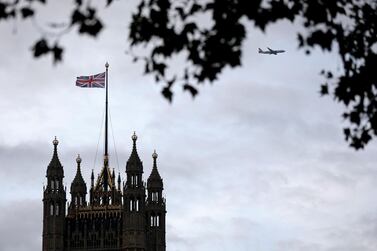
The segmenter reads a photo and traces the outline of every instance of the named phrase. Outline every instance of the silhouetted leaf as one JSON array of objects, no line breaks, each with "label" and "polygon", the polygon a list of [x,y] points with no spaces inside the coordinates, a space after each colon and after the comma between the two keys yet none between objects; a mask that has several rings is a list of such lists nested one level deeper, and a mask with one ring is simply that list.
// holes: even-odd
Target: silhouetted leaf
[{"label": "silhouetted leaf", "polygon": [[194,2],[194,3],[191,8],[190,13],[191,15],[194,14],[202,9],[202,6]]},{"label": "silhouetted leaf", "polygon": [[0,2],[0,19],[5,18],[7,17],[6,10],[6,6],[5,4]]},{"label": "silhouetted leaf", "polygon": [[51,49],[53,54],[54,59],[54,63],[58,63],[58,62],[62,61],[62,57],[63,49],[56,44],[55,44],[53,48]]},{"label": "silhouetted leaf", "polygon": [[106,5],[107,7],[110,6],[113,1],[114,0],[107,0],[107,4]]},{"label": "silhouetted leaf", "polygon": [[166,64],[162,63],[153,62],[153,69],[158,72],[161,76],[164,76],[165,74]]},{"label": "silhouetted leaf", "polygon": [[25,7],[21,9],[21,13],[23,18],[27,18],[33,16],[34,14],[34,10],[30,9],[32,8]]},{"label": "silhouetted leaf", "polygon": [[323,84],[322,86],[321,84],[321,88],[320,92],[321,96],[329,94],[328,89],[328,85],[327,84]]},{"label": "silhouetted leaf", "polygon": [[194,97],[198,94],[198,93],[197,89],[191,85],[189,84],[184,84],[183,86],[183,90],[185,91],[189,91],[193,98]]},{"label": "silhouetted leaf", "polygon": [[361,139],[360,137],[361,143],[362,141],[364,146],[366,144],[370,141],[371,137],[368,131],[366,130],[364,130],[361,135]]},{"label": "silhouetted leaf", "polygon": [[171,104],[172,100],[173,94],[170,89],[170,87],[164,87],[161,93],[162,93],[162,94]]},{"label": "silhouetted leaf", "polygon": [[185,13],[182,7],[176,7],[176,9],[175,9],[179,15],[183,20],[185,19],[187,15]]},{"label": "silhouetted leaf", "polygon": [[175,82],[176,80],[176,76],[174,76],[171,80],[167,81],[167,87],[171,88]]},{"label": "silhouetted leaf", "polygon": [[333,78],[333,76],[332,72],[328,71],[327,74],[327,78],[329,79]]},{"label": "silhouetted leaf", "polygon": [[42,55],[47,54],[50,50],[45,39],[40,39],[42,40],[37,41],[33,47],[32,48],[32,49],[34,53],[34,57],[40,57]]},{"label": "silhouetted leaf", "polygon": [[186,24],[183,30],[184,33],[193,33],[195,29],[196,30],[197,29],[197,25],[195,23],[191,22],[187,24]]},{"label": "silhouetted leaf", "polygon": [[351,122],[356,124],[359,125],[360,123],[360,114],[357,112],[354,111],[350,113],[350,120]]},{"label": "silhouetted leaf", "polygon": [[350,136],[350,132],[351,133],[349,128],[346,128],[344,129],[345,139],[348,140]]},{"label": "silhouetted leaf", "polygon": [[71,19],[71,23],[73,24],[77,23],[81,23],[85,21],[85,17],[86,18],[84,14],[77,9],[73,12]]}]

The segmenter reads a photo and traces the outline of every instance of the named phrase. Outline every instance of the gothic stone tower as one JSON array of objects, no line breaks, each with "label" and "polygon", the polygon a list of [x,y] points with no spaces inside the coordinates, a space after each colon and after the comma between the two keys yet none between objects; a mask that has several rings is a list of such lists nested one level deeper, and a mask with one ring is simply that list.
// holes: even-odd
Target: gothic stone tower
[{"label": "gothic stone tower", "polygon": [[53,156],[47,169],[47,187],[44,188],[43,201],[43,236],[42,251],[64,251],[65,216],[66,193],[63,187],[64,170],[59,160],[57,150],[58,140],[55,138],[53,142],[54,147]]},{"label": "gothic stone tower", "polygon": [[143,169],[143,165],[137,153],[136,144],[137,137],[135,134],[132,136],[133,144],[132,152],[126,164],[126,170],[127,180],[124,188],[123,199],[124,203],[123,210],[123,238],[124,242],[122,250],[129,251],[137,251],[146,250],[146,238],[145,234],[146,230],[145,224],[145,187],[142,179]]},{"label": "gothic stone tower", "polygon": [[148,250],[162,251],[166,251],[165,228],[165,222],[166,208],[165,199],[162,194],[163,188],[163,181],[158,171],[157,166],[157,159],[158,155],[155,151],[152,156],[153,158],[153,166],[152,171],[147,181],[148,196],[146,208],[147,222],[147,240]]},{"label": "gothic stone tower", "polygon": [[138,155],[136,145],[137,137],[135,133],[132,137],[133,143],[132,152],[126,164],[126,183],[121,187],[121,175],[116,179],[114,170],[110,171],[108,154],[104,155],[103,166],[96,182],[92,170],[88,203],[86,198],[87,192],[87,187],[81,172],[82,159],[79,154],[76,160],[77,164],[75,177],[72,182],[70,188],[71,200],[68,204],[67,215],[65,210],[66,194],[63,184],[64,170],[58,158],[57,150],[58,140],[53,140],[54,150],[53,157],[47,169],[47,178],[48,184],[44,191],[43,203],[44,207],[43,218],[43,251],[76,251],[80,250],[105,251],[166,251],[165,228],[166,203],[162,193],[163,189],[162,179],[157,169],[157,154],[153,152],[153,167],[146,185],[143,181],[143,164]]}]

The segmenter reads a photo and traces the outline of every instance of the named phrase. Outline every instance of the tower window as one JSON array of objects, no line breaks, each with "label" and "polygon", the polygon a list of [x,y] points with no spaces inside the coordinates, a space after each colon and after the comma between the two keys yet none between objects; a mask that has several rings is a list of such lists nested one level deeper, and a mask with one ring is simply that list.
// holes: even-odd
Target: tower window
[{"label": "tower window", "polygon": [[152,201],[158,201],[158,192],[152,192],[151,196],[152,194]]},{"label": "tower window", "polygon": [[137,199],[136,202],[136,211],[139,211],[139,199]]},{"label": "tower window", "polygon": [[52,216],[54,213],[54,207],[52,203],[50,206],[50,215]]},{"label": "tower window", "polygon": [[156,215],[152,214],[150,218],[150,226],[154,227],[158,227],[160,224],[160,219],[159,215]]},{"label": "tower window", "polygon": [[54,180],[51,180],[51,189],[54,190]]},{"label": "tower window", "polygon": [[59,205],[57,204],[55,209],[57,210],[55,211],[57,216],[58,214],[59,216]]},{"label": "tower window", "polygon": [[55,182],[55,189],[58,190],[59,190],[59,182],[57,179]]},{"label": "tower window", "polygon": [[131,185],[133,186],[137,186],[138,184],[138,182],[137,177],[138,179],[137,175],[132,175],[131,178]]}]

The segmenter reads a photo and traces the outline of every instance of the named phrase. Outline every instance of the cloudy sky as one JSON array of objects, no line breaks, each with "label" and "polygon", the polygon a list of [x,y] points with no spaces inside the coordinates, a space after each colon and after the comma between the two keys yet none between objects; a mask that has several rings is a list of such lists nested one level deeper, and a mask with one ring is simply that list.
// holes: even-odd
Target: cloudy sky
[{"label": "cloudy sky", "polygon": [[[143,65],[136,63],[126,54],[128,25],[134,4],[115,2],[111,8],[100,12],[106,26],[97,39],[77,35],[73,32],[61,37],[60,42],[65,47],[64,62],[54,66],[50,57],[34,60],[29,50],[33,42],[40,37],[35,24],[19,22],[0,23],[1,44],[0,57],[0,164],[0,251],[41,250],[42,218],[42,188],[45,181],[46,168],[51,158],[53,147],[51,142],[56,135],[59,140],[59,155],[65,171],[65,182],[68,188],[75,174],[75,158],[78,152],[82,157],[83,176],[89,182],[91,168],[98,172],[100,167],[99,158],[103,150],[101,134],[101,127],[104,108],[104,92],[100,89],[83,89],[73,86],[76,76],[103,72],[105,61],[110,62],[110,106],[112,130],[110,135],[111,165],[124,176],[125,164],[131,149],[131,136],[134,130],[139,137],[138,150],[144,164],[145,180],[151,171],[153,148],[159,153],[158,164],[164,183],[167,202],[167,250],[175,251],[198,250],[315,251],[372,251],[377,247],[377,204],[375,197],[377,186],[377,142],[370,143],[366,150],[357,152],[347,146],[342,133],[341,106],[328,98],[321,98],[318,91],[322,79],[318,74],[323,67],[338,69],[342,64],[337,56],[316,50],[310,57],[297,50],[296,34],[298,27],[282,21],[268,28],[266,35],[248,26],[248,39],[244,42],[243,66],[236,69],[227,69],[213,85],[203,86],[195,100],[177,88],[174,102],[171,106],[160,95],[161,86],[154,83],[151,77],[143,76]],[[54,1],[48,8],[42,8],[36,23],[42,26],[51,21],[64,22],[70,7],[62,5],[62,1]],[[284,55],[272,56],[257,54],[257,47],[267,47],[288,50]]]}]

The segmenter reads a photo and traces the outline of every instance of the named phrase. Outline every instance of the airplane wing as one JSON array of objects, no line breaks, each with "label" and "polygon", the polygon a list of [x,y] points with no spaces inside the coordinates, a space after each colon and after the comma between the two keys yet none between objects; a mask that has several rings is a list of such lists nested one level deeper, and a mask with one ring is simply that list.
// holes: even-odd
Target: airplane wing
[{"label": "airplane wing", "polygon": [[271,49],[272,48],[267,47],[267,49],[271,52],[275,51]]}]

